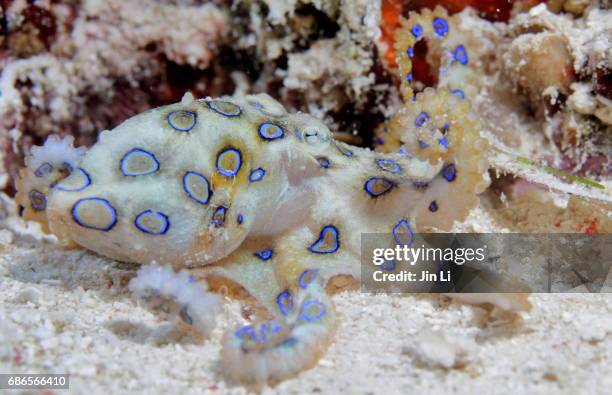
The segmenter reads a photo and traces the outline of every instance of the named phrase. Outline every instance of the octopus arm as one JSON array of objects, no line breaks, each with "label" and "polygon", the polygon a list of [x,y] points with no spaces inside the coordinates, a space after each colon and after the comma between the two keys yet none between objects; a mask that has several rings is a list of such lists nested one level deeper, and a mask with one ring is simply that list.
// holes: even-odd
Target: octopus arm
[{"label": "octopus arm", "polygon": [[54,188],[58,182],[72,174],[74,180],[68,182],[65,188],[78,188],[80,183],[87,183],[90,176],[78,167],[86,150],[83,146],[76,149],[73,145],[74,140],[72,136],[61,138],[52,134],[45,142],[43,146],[33,146],[30,153],[25,160],[25,166],[20,172],[16,181],[17,194],[16,199],[17,204],[23,207],[23,219],[40,223],[43,231],[49,234],[49,229],[46,212],[47,208],[47,202],[50,190]]}]

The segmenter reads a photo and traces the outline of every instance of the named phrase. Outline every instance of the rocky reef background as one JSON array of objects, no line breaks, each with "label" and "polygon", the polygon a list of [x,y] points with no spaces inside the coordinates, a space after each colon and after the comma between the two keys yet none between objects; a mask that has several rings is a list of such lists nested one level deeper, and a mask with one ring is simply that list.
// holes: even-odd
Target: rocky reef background
[{"label": "rocky reef background", "polygon": [[[77,145],[92,145],[100,131],[113,127],[129,117],[150,108],[179,100],[188,90],[198,97],[267,92],[293,111],[307,111],[325,120],[345,142],[366,146],[374,146],[374,130],[402,105],[398,92],[398,78],[394,71],[393,36],[399,17],[426,7],[444,6],[451,13],[462,12],[464,23],[474,25],[474,36],[482,35],[481,42],[492,46],[490,63],[484,69],[480,88],[487,93],[474,101],[477,112],[491,125],[501,125],[500,138],[507,144],[519,146],[525,142],[542,149],[535,155],[574,173],[604,175],[610,173],[612,91],[610,37],[600,23],[607,13],[588,19],[585,15],[593,8],[609,11],[610,1],[549,0],[544,17],[526,13],[542,0],[440,0],[351,0],[253,0],[231,1],[171,0],[0,0],[0,186],[9,196],[14,194],[13,180],[30,146],[41,144],[49,134],[75,135]],[[586,50],[585,60],[579,66],[575,55],[555,44],[582,30],[603,38]],[[417,48],[414,75],[422,87],[436,84],[435,70],[425,48]],[[552,85],[559,94],[547,103],[541,99],[544,89]],[[553,153],[541,143],[530,138],[540,133],[556,148]],[[513,52],[521,59],[527,59],[526,67],[501,54]],[[503,97],[493,95],[491,87],[503,87]]]}]

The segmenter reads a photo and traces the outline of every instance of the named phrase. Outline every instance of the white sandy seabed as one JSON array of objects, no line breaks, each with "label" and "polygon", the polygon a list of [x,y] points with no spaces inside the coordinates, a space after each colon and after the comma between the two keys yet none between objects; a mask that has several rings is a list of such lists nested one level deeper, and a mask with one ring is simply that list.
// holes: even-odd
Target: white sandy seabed
[{"label": "white sandy seabed", "polygon": [[[221,335],[243,322],[239,302],[227,300],[212,338],[199,345],[189,341],[169,341],[170,324],[162,322],[131,299],[124,287],[116,285],[132,270],[83,250],[63,250],[51,244],[24,239],[14,240],[9,236],[0,238],[0,373],[70,373],[70,394],[182,393],[242,394],[257,391],[265,393],[386,394],[612,394],[612,294],[535,294],[531,296],[533,311],[522,313],[519,323],[502,325],[483,324],[484,310],[473,306],[456,304],[435,296],[391,295],[371,295],[353,291],[340,293],[333,297],[340,323],[331,347],[315,367],[272,387],[248,388],[224,380],[218,364]],[[56,394],[68,393],[57,389]]]}]

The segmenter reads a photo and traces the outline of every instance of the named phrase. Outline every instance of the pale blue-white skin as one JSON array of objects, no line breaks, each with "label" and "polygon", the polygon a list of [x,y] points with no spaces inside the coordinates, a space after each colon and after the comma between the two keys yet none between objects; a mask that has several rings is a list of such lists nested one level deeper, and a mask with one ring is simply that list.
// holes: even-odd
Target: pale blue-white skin
[{"label": "pale blue-white skin", "polygon": [[[410,242],[418,220],[417,211],[434,216],[431,194],[424,192],[433,180],[449,188],[436,187],[440,194],[446,194],[457,176],[446,164],[423,161],[409,155],[379,153],[334,141],[330,130],[318,119],[303,113],[288,114],[282,106],[267,95],[196,100],[187,94],[181,103],[161,107],[130,118],[111,131],[102,132],[98,141],[81,159],[70,176],[48,189],[46,213],[51,231],[59,237],[114,259],[145,264],[154,263],[190,268],[195,277],[221,277],[239,284],[264,306],[272,320],[241,329],[226,338],[222,360],[231,376],[241,380],[254,381],[283,378],[315,363],[318,356],[331,337],[334,313],[323,287],[332,276],[343,274],[359,277],[361,233],[389,233],[397,243]],[[160,275],[146,270],[137,284],[158,284]],[[175,285],[173,291],[159,294],[178,299]],[[435,205],[450,198],[441,195]],[[167,272],[168,283],[177,283]]]}]

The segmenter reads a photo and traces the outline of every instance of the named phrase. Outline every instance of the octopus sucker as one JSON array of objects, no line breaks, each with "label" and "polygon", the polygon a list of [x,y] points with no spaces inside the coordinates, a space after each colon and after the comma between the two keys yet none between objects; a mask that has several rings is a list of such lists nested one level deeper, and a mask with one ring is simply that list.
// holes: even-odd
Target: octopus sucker
[{"label": "octopus sucker", "polygon": [[[33,149],[17,187],[26,218],[39,221],[63,243],[74,243],[113,259],[144,265],[129,285],[137,297],[144,300],[198,338],[205,339],[213,327],[220,303],[205,285],[209,279],[217,289],[241,289],[259,306],[251,322],[224,336],[220,362],[229,378],[245,382],[261,383],[282,380],[314,365],[330,343],[336,326],[336,314],[326,290],[332,278],[360,276],[361,233],[389,233],[397,243],[411,244],[416,231],[434,226],[445,228],[461,217],[477,202],[477,193],[483,189],[484,153],[486,146],[479,138],[479,123],[470,114],[469,105],[446,89],[427,89],[414,97],[388,122],[386,136],[393,136],[404,152],[383,152],[392,148],[386,142],[378,152],[335,141],[329,128],[321,121],[305,113],[288,114],[280,104],[265,94],[196,100],[188,93],[182,101],[134,116],[112,130],[102,133],[99,141],[88,150],[72,147],[72,140],[51,137],[43,147]],[[448,26],[434,13],[430,19],[439,33],[446,36]],[[57,170],[66,162],[69,172]]]}]

